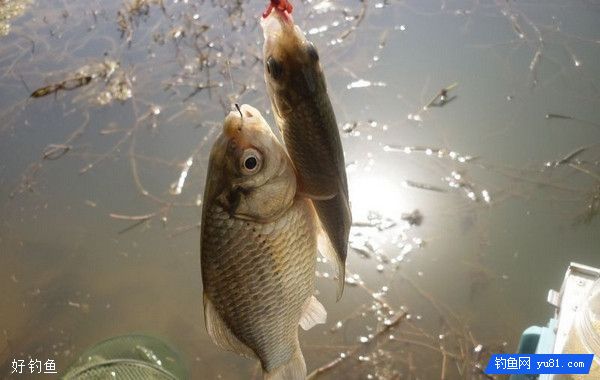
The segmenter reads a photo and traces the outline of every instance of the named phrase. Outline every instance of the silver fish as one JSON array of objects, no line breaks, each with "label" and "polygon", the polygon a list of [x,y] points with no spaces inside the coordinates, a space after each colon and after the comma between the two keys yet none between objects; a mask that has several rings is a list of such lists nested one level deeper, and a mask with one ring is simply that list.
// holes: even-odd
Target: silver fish
[{"label": "silver fish", "polygon": [[276,122],[282,134],[286,148],[298,173],[300,192],[312,200],[320,222],[319,249],[323,255],[336,265],[338,281],[337,298],[341,297],[345,280],[345,265],[350,227],[352,223],[343,150],[335,116],[327,91],[325,79],[316,48],[308,41],[299,27],[295,25],[290,14],[285,10],[275,7],[261,20],[264,36],[265,79]]},{"label": "silver fish", "polygon": [[204,313],[206,328],[214,343],[222,348],[260,360],[265,379],[305,379],[306,367],[298,339],[298,323],[306,330],[318,323],[325,323],[326,311],[314,296],[317,244],[316,240],[317,226],[316,215],[310,200],[298,195],[295,171],[290,159],[258,110],[244,104],[238,111],[232,112],[225,119],[222,132],[214,144],[211,152],[204,196],[201,231],[201,262],[204,291]]}]

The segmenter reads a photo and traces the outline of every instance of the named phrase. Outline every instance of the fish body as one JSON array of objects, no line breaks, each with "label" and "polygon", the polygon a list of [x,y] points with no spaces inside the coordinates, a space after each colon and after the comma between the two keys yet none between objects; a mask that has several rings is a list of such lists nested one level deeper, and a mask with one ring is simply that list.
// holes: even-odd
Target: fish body
[{"label": "fish body", "polygon": [[306,329],[325,321],[326,311],[313,295],[315,281],[317,220],[311,201],[296,194],[297,183],[294,168],[284,149],[258,111],[244,104],[238,112],[231,112],[225,120],[222,133],[215,143],[211,152],[203,205],[201,235],[201,262],[204,293],[204,313],[207,330],[213,341],[222,348],[260,360],[266,379],[305,379],[306,367],[300,348],[298,337],[298,324]]},{"label": "fish body", "polygon": [[275,8],[261,20],[264,36],[265,79],[276,122],[282,134],[286,148],[298,174],[300,192],[312,200],[319,220],[321,229],[319,249],[327,257],[337,264],[338,288],[338,300],[341,296],[345,278],[345,263],[347,252],[348,238],[352,219],[349,203],[348,188],[343,151],[335,115],[327,91],[326,83],[316,47],[306,39],[303,33],[293,22],[291,15],[283,9]]}]

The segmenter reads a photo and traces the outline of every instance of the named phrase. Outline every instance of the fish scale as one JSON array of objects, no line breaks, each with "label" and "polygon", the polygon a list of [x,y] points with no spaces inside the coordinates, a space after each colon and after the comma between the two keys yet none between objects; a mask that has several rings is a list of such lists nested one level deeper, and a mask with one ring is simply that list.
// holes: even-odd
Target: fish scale
[{"label": "fish scale", "polygon": [[[344,170],[338,173],[338,167],[344,163],[340,140],[336,129],[333,134],[324,128],[304,128],[302,126],[335,124],[335,120],[328,120],[332,116],[314,111],[324,109],[320,104],[325,101],[320,99],[320,94],[311,94],[313,97],[311,101],[306,100],[307,96],[301,101],[296,102],[296,106],[293,113],[285,116],[282,122],[283,137],[293,162],[301,173],[311,173],[311,176],[306,176],[301,178],[303,190],[310,194],[319,194],[324,191],[332,194],[338,191],[336,184],[331,179],[340,176],[345,190],[347,186]],[[306,149],[309,145],[314,152],[331,152],[334,157],[327,157],[328,161],[319,159],[323,154],[315,155],[307,154]],[[324,189],[323,183],[328,185],[329,189]]]},{"label": "fish scale", "polygon": [[[219,206],[212,206],[206,217],[206,230],[203,241],[203,276],[206,294],[213,300],[217,310],[237,338],[253,350],[261,361],[264,369],[269,371],[286,363],[297,349],[297,334],[298,324],[304,303],[313,294],[316,259],[315,227],[313,223],[312,208],[307,200],[297,198],[291,208],[279,220],[263,224],[257,222],[235,219]],[[224,236],[223,230],[230,231]]]}]

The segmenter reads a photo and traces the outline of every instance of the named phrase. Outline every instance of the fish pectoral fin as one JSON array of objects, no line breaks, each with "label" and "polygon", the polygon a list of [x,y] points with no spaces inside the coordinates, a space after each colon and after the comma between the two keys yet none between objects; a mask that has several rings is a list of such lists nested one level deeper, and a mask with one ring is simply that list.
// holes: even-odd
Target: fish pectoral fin
[{"label": "fish pectoral fin", "polygon": [[263,380],[306,380],[307,372],[305,361],[298,343],[297,347],[294,353],[288,362],[274,369],[269,372],[265,371],[263,373]]},{"label": "fish pectoral fin", "polygon": [[313,194],[301,191],[297,192],[298,196],[306,198],[313,200],[321,200],[321,201],[333,199],[337,194],[338,193],[328,194]]},{"label": "fish pectoral fin", "polygon": [[322,226],[319,230],[317,240],[318,250],[325,259],[330,263],[336,274],[337,280],[336,299],[338,302],[343,293],[345,282],[345,264],[338,255],[335,250],[332,243]]},{"label": "fish pectoral fin", "polygon": [[303,307],[303,313],[300,320],[299,324],[304,330],[308,330],[318,324],[324,324],[326,321],[327,313],[323,305],[313,296],[310,296],[306,301]]},{"label": "fish pectoral fin", "polygon": [[205,325],[208,333],[214,343],[223,349],[235,352],[241,355],[251,358],[256,358],[256,356],[251,349],[236,338],[217,312],[211,300],[204,293],[204,311]]},{"label": "fish pectoral fin", "polygon": [[322,201],[333,199],[340,193],[341,189],[336,178],[334,173],[330,175],[323,175],[316,178],[312,178],[307,181],[300,180],[298,185],[297,194],[310,199]]}]

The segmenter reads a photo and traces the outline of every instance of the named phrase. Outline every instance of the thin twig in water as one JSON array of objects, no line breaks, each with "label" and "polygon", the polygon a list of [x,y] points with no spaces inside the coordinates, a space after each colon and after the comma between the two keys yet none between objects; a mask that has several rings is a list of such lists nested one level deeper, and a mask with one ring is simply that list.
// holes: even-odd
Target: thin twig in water
[{"label": "thin twig in water", "polygon": [[141,215],[125,215],[121,214],[111,213],[109,215],[111,218],[120,220],[139,221],[144,221],[156,216],[156,212],[153,213]]},{"label": "thin twig in water", "polygon": [[549,113],[545,115],[545,118],[549,120],[552,119],[556,119],[569,120],[578,122],[592,126],[600,128],[600,124],[598,123],[587,120],[577,118],[572,116],[565,115],[559,114]]},{"label": "thin twig in water", "polygon": [[568,154],[564,157],[558,161],[557,161],[555,165],[561,165],[566,163],[570,164],[573,159],[578,156],[586,150],[589,149],[586,147],[581,147],[577,149]]},{"label": "thin twig in water", "polygon": [[181,227],[175,229],[175,231],[169,234],[167,238],[173,238],[194,229],[199,229],[200,227],[200,223],[190,225]]},{"label": "thin twig in water", "polygon": [[50,160],[56,160],[60,158],[65,155],[68,151],[72,149],[72,146],[68,145],[60,144],[49,144],[45,149],[43,153],[43,159]]},{"label": "thin twig in water", "polygon": [[143,215],[125,215],[113,213],[110,213],[109,216],[114,219],[123,220],[134,221],[134,223],[128,226],[123,229],[118,231],[119,235],[129,231],[139,226],[156,216],[157,212]]},{"label": "thin twig in water", "polygon": [[372,347],[376,346],[384,339],[388,339],[389,332],[400,324],[408,315],[406,312],[402,312],[393,317],[388,324],[384,325],[384,328],[375,334],[373,338],[366,343],[360,345],[355,348],[348,354],[343,357],[339,357],[315,370],[307,376],[307,380],[315,379],[327,372],[335,368],[348,359],[356,356],[360,352],[368,352]]},{"label": "thin twig in water", "polygon": [[545,115],[546,120],[547,119],[561,119],[572,120],[573,118],[573,117],[565,115],[549,113]]},{"label": "thin twig in water", "polygon": [[600,181],[600,175],[597,174],[587,169],[586,169],[579,165],[573,163],[569,163],[568,166],[574,169],[590,176],[595,179],[595,180]]},{"label": "thin twig in water", "polygon": [[424,111],[433,106],[438,107],[442,107],[456,98],[456,96],[448,97],[448,92],[452,90],[458,86],[458,82],[455,82],[441,89],[422,109]]},{"label": "thin twig in water", "polygon": [[361,0],[362,5],[361,9],[359,13],[356,17],[356,21],[354,25],[349,29],[342,33],[338,38],[339,41],[343,40],[348,37],[351,33],[357,29],[364,19],[366,15],[367,5],[367,0]]}]

